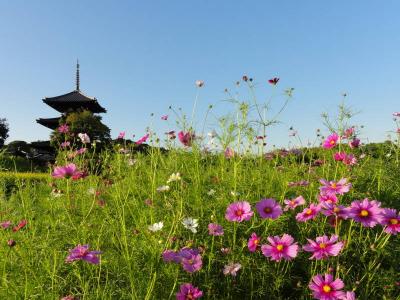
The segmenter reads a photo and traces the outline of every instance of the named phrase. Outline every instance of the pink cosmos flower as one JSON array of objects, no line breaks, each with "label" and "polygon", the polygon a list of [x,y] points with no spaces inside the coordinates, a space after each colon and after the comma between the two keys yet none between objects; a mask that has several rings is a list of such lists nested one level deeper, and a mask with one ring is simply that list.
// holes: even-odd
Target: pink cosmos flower
[{"label": "pink cosmos flower", "polygon": [[249,202],[245,201],[239,201],[237,202],[231,203],[227,208],[225,215],[225,217],[228,221],[237,222],[247,221],[250,220],[253,215],[253,211],[251,210],[251,206]]},{"label": "pink cosmos flower", "polygon": [[354,139],[348,142],[348,144],[351,149],[358,148],[360,144],[360,139],[356,138],[354,138]]},{"label": "pink cosmos flower", "polygon": [[355,127],[353,126],[349,128],[344,131],[344,136],[345,138],[349,138],[353,136],[355,132]]},{"label": "pink cosmos flower", "polygon": [[136,145],[140,145],[147,141],[148,137],[149,139],[150,134],[148,133],[142,137],[137,141],[135,143]]},{"label": "pink cosmos flower", "polygon": [[301,196],[299,196],[291,200],[285,199],[284,202],[286,205],[284,209],[284,211],[288,211],[289,209],[294,210],[297,206],[304,205],[305,203],[305,199]]},{"label": "pink cosmos flower", "polygon": [[241,268],[242,267],[240,263],[229,263],[229,264],[224,266],[223,273],[224,275],[228,275],[235,276],[237,275],[237,273]]},{"label": "pink cosmos flower", "polygon": [[251,236],[248,241],[248,248],[250,252],[255,252],[260,245],[260,241],[261,241],[260,237],[258,237],[256,233],[252,233]]},{"label": "pink cosmos flower", "polygon": [[60,144],[61,148],[66,148],[70,146],[70,142],[68,141],[64,141],[66,142],[63,142]]},{"label": "pink cosmos flower", "polygon": [[69,131],[69,126],[67,124],[63,124],[59,126],[57,130],[58,130],[59,133],[62,133],[67,134]]},{"label": "pink cosmos flower", "polygon": [[276,85],[280,79],[280,78],[275,77],[273,78],[268,80],[269,83],[273,85]]},{"label": "pink cosmos flower", "polygon": [[337,145],[339,138],[338,134],[334,133],[330,135],[326,138],[326,139],[323,144],[323,148],[328,149],[334,148]]},{"label": "pink cosmos flower", "polygon": [[305,208],[302,212],[297,214],[296,216],[296,220],[299,222],[305,222],[309,220],[314,219],[318,214],[321,209],[322,208],[318,205],[315,205],[313,202],[309,207]]},{"label": "pink cosmos flower", "polygon": [[393,113],[393,116],[396,117],[400,117],[400,112],[397,112]]},{"label": "pink cosmos flower", "polygon": [[3,221],[0,225],[3,229],[7,229],[8,228],[11,226],[11,221],[7,220],[8,221]]},{"label": "pink cosmos flower", "polygon": [[163,115],[162,117],[161,115],[161,120],[165,120],[164,121],[168,120],[168,115]]},{"label": "pink cosmos flower", "polygon": [[90,137],[85,133],[78,133],[78,136],[83,144],[89,144],[90,142]]},{"label": "pink cosmos flower", "polygon": [[257,210],[261,217],[262,218],[268,218],[275,219],[279,217],[282,213],[282,209],[280,205],[275,200],[275,199],[270,198],[272,199],[263,199],[256,204],[255,206]]},{"label": "pink cosmos flower", "polygon": [[320,202],[321,203],[337,203],[338,201],[338,199],[336,195],[331,193],[329,194],[324,194],[322,193],[318,195],[318,199]]},{"label": "pink cosmos flower", "polygon": [[96,256],[102,253],[99,251],[89,251],[89,245],[79,245],[72,249],[70,250],[68,255],[65,261],[66,263],[70,263],[75,261],[82,260],[92,264],[98,264],[99,262],[99,258],[100,257]]},{"label": "pink cosmos flower", "polygon": [[343,162],[346,165],[352,166],[357,164],[357,160],[355,156],[352,154],[348,154],[344,157]]},{"label": "pink cosmos flower", "polygon": [[184,248],[180,250],[178,254],[180,258],[180,262],[184,270],[190,273],[192,273],[198,271],[202,268],[202,258],[197,249]]},{"label": "pink cosmos flower", "polygon": [[339,299],[344,300],[356,300],[356,297],[354,292],[352,291],[346,291],[344,295]]},{"label": "pink cosmos flower", "polygon": [[179,140],[184,146],[189,147],[191,146],[193,141],[195,137],[195,134],[188,131],[189,132],[185,132],[181,131],[178,134],[178,138]]},{"label": "pink cosmos flower", "polygon": [[281,259],[290,260],[297,256],[299,246],[294,241],[293,236],[286,234],[284,234],[281,239],[279,236],[269,237],[267,238],[270,244],[270,245],[265,244],[260,247],[264,256],[269,257],[274,261],[280,261]]},{"label": "pink cosmos flower", "polygon": [[180,263],[181,260],[177,252],[172,250],[165,250],[162,254],[163,261],[166,262],[171,262]]},{"label": "pink cosmos flower", "polygon": [[118,139],[124,139],[125,137],[125,131],[121,132],[120,132],[117,138]]},{"label": "pink cosmos flower", "polygon": [[55,168],[52,174],[52,177],[55,178],[71,178],[75,179],[80,178],[83,176],[83,173],[77,169],[76,165],[72,163],[69,164],[65,166],[59,166]]},{"label": "pink cosmos flower", "polygon": [[345,295],[343,291],[339,291],[345,286],[342,280],[338,278],[335,280],[333,280],[333,276],[330,274],[326,274],[323,276],[319,274],[312,278],[312,282],[309,284],[309,288],[313,291],[313,296],[315,299],[326,300],[334,300],[341,299]]},{"label": "pink cosmos flower", "polygon": [[348,208],[347,208],[342,205],[337,205],[336,203],[322,202],[320,206],[322,209],[321,213],[322,212],[325,216],[332,216],[336,218],[343,219],[347,219],[348,217]]},{"label": "pink cosmos flower", "polygon": [[351,187],[351,183],[347,183],[347,178],[343,178],[338,181],[339,182],[332,181],[328,181],[324,179],[320,179],[320,183],[324,185],[320,188],[321,193],[324,194],[338,194],[342,195],[345,193],[349,192],[349,191]]},{"label": "pink cosmos flower", "polygon": [[189,283],[185,283],[180,286],[180,290],[176,295],[176,299],[179,300],[192,300],[200,298],[203,296],[203,292],[196,287]]},{"label": "pink cosmos flower", "polygon": [[228,147],[227,147],[224,152],[225,159],[226,158],[228,159],[234,157],[234,153],[235,154],[233,149]]},{"label": "pink cosmos flower", "polygon": [[220,225],[215,223],[211,223],[207,225],[209,226],[208,227],[209,235],[218,236],[222,236],[224,233],[223,227]]},{"label": "pink cosmos flower", "polygon": [[363,200],[357,201],[353,201],[349,209],[349,216],[355,220],[356,222],[360,222],[364,227],[373,227],[382,221],[382,210],[380,207],[381,203],[375,200],[370,201],[370,200],[366,198]]},{"label": "pink cosmos flower", "polygon": [[383,215],[381,223],[382,226],[386,226],[384,230],[385,232],[390,234],[395,235],[400,232],[400,216],[396,211],[395,209],[394,209],[387,208],[383,209]]},{"label": "pink cosmos flower", "polygon": [[333,234],[330,239],[325,235],[323,236],[317,237],[315,241],[310,239],[307,239],[309,243],[303,246],[303,249],[308,252],[312,252],[314,254],[309,258],[312,259],[320,260],[331,256],[337,256],[343,247],[343,242],[337,242],[338,236]]},{"label": "pink cosmos flower", "polygon": [[343,161],[345,159],[346,155],[346,153],[344,152],[336,152],[333,157],[335,161]]},{"label": "pink cosmos flower", "polygon": [[13,229],[13,232],[16,232],[25,227],[27,224],[28,223],[27,220],[24,219],[22,220],[14,227],[13,227],[12,231]]},{"label": "pink cosmos flower", "polygon": [[87,148],[78,148],[80,149],[76,150],[76,155],[80,155],[85,153],[87,150]]}]

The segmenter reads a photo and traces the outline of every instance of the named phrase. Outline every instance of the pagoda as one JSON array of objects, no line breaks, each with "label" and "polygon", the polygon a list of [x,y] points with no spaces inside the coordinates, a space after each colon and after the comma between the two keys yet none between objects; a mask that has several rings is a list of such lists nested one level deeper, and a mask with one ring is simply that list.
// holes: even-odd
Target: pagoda
[{"label": "pagoda", "polygon": [[94,113],[106,113],[106,109],[101,106],[98,102],[96,98],[87,96],[81,92],[80,87],[79,60],[76,66],[76,89],[73,91],[59,96],[53,97],[45,97],[42,101],[63,115],[59,117],[47,118],[40,118],[36,120],[36,122],[48,128],[53,130],[59,127],[59,123],[60,119],[68,114],[68,113],[83,110],[88,110]]}]

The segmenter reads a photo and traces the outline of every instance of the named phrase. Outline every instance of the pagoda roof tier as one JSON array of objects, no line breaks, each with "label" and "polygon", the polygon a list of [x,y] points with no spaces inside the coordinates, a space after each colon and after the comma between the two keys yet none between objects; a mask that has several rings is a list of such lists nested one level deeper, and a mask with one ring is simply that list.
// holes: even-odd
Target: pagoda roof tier
[{"label": "pagoda roof tier", "polygon": [[50,129],[54,129],[53,130],[59,127],[59,123],[60,117],[55,117],[57,118],[40,118],[36,120],[36,122]]},{"label": "pagoda roof tier", "polygon": [[94,113],[105,113],[106,109],[101,106],[98,102],[96,98],[89,97],[85,95],[78,90],[62,95],[54,97],[47,97],[43,99],[43,102],[56,110],[61,113],[66,113],[70,111],[75,111],[81,109],[85,109],[90,111]]}]

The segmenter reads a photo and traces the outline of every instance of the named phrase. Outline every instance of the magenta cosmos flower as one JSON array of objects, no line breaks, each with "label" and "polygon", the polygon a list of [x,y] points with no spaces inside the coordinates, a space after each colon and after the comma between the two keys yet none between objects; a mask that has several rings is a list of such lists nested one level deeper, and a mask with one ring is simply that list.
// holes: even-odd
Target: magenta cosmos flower
[{"label": "magenta cosmos flower", "polygon": [[71,163],[65,166],[59,166],[55,168],[52,174],[52,177],[55,178],[67,178],[76,177],[82,173],[79,171],[74,163]]},{"label": "magenta cosmos flower", "polygon": [[281,239],[279,236],[269,237],[267,238],[270,244],[271,245],[262,245],[261,248],[263,255],[270,258],[272,260],[276,261],[280,261],[281,259],[290,260],[297,256],[299,246],[294,241],[293,237],[287,234],[284,234]]},{"label": "magenta cosmos flower", "polygon": [[180,286],[180,290],[176,295],[176,299],[179,300],[192,300],[197,299],[203,296],[203,292],[196,287],[189,283],[185,283]]},{"label": "magenta cosmos flower", "polygon": [[209,226],[208,227],[209,235],[218,236],[222,236],[224,233],[223,227],[220,225],[215,223],[211,223],[207,225]]},{"label": "magenta cosmos flower", "polygon": [[386,226],[384,231],[390,234],[395,235],[400,232],[400,216],[396,211],[395,209],[385,208],[383,211],[383,215],[381,225]]},{"label": "magenta cosmos flower", "polygon": [[339,138],[338,134],[334,133],[330,135],[326,138],[326,139],[323,144],[323,148],[328,149],[334,148],[337,145]]},{"label": "magenta cosmos flower", "polygon": [[347,178],[343,178],[338,181],[339,182],[333,181],[328,181],[324,179],[320,179],[320,183],[324,185],[320,187],[321,194],[338,194],[342,195],[345,193],[349,192],[351,185],[352,184],[347,182]]},{"label": "magenta cosmos flower", "polygon": [[99,259],[97,255],[101,254],[101,252],[99,251],[89,251],[89,245],[79,245],[72,249],[70,250],[65,262],[70,263],[79,260],[83,260],[89,263],[93,264],[97,264],[99,263]]},{"label": "magenta cosmos flower", "polygon": [[261,241],[260,237],[258,237],[256,233],[252,233],[248,241],[248,248],[250,252],[255,252],[260,245],[260,241]]},{"label": "magenta cosmos flower", "polygon": [[225,218],[229,221],[236,222],[241,222],[245,220],[246,221],[250,220],[253,214],[250,203],[246,201],[239,201],[233,203],[228,206],[225,214]]},{"label": "magenta cosmos flower", "polygon": [[142,137],[137,141],[135,143],[136,145],[140,145],[146,142],[150,135],[148,132],[147,134]]},{"label": "magenta cosmos flower", "polygon": [[191,146],[193,141],[195,137],[194,133],[188,132],[190,131],[186,132],[180,131],[178,134],[178,138],[179,140],[184,146],[189,147]]},{"label": "magenta cosmos flower", "polygon": [[313,202],[309,207],[305,208],[302,212],[297,214],[296,216],[296,220],[299,222],[304,222],[315,218],[318,214],[321,209],[322,208],[318,205],[315,205]]},{"label": "magenta cosmos flower", "polygon": [[354,139],[348,142],[348,144],[351,149],[356,148],[358,148],[360,144],[361,141],[359,140],[361,139],[355,138]]},{"label": "magenta cosmos flower", "polygon": [[312,259],[320,260],[331,256],[337,256],[343,247],[343,242],[337,242],[338,236],[333,234],[330,239],[325,235],[323,236],[317,237],[315,241],[310,239],[307,239],[309,243],[303,246],[303,249],[308,252],[312,252],[314,254],[309,258]]},{"label": "magenta cosmos flower", "polygon": [[202,268],[202,258],[197,249],[184,248],[179,251],[178,255],[180,259],[180,262],[184,270],[190,273],[192,273],[198,271]]},{"label": "magenta cosmos flower", "polygon": [[326,194],[322,193],[318,195],[318,199],[320,202],[321,203],[337,203],[338,201],[338,199],[336,195],[332,193]]},{"label": "magenta cosmos flower", "polygon": [[338,278],[335,280],[333,280],[333,276],[330,274],[326,274],[323,276],[319,274],[312,278],[312,282],[309,284],[309,288],[313,291],[313,296],[315,299],[326,300],[334,300],[341,299],[346,294],[342,291],[339,291],[345,286],[342,280]]},{"label": "magenta cosmos flower", "polygon": [[367,197],[366,199],[358,201],[353,201],[349,209],[349,216],[355,220],[356,222],[360,222],[364,227],[373,227],[382,221],[382,210],[380,207],[381,203],[375,200],[370,201]]},{"label": "magenta cosmos flower", "polygon": [[69,126],[67,124],[63,124],[59,126],[57,130],[58,130],[59,133],[62,133],[67,134],[69,131]]},{"label": "magenta cosmos flower", "polygon": [[272,199],[263,199],[256,204],[255,206],[258,212],[262,218],[268,218],[275,219],[279,217],[282,213],[282,209],[280,205],[275,200],[275,199],[270,198]]},{"label": "magenta cosmos flower", "polygon": [[347,219],[349,215],[348,214],[349,209],[342,205],[337,205],[336,203],[322,202],[320,206],[322,210],[321,212],[326,216],[331,217],[331,216],[340,219]]},{"label": "magenta cosmos flower", "polygon": [[299,196],[291,200],[285,199],[284,202],[286,205],[284,209],[284,211],[288,211],[289,209],[294,210],[297,206],[304,205],[305,203],[305,199],[301,196]]}]

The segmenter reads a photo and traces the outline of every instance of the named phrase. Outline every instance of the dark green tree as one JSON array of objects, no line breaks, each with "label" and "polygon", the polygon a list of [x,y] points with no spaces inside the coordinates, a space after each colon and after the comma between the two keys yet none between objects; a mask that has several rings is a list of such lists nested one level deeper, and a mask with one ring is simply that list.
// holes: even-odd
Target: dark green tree
[{"label": "dark green tree", "polygon": [[5,140],[9,137],[8,132],[9,134],[9,126],[6,119],[3,118],[2,120],[0,117],[0,148],[4,146]]}]

